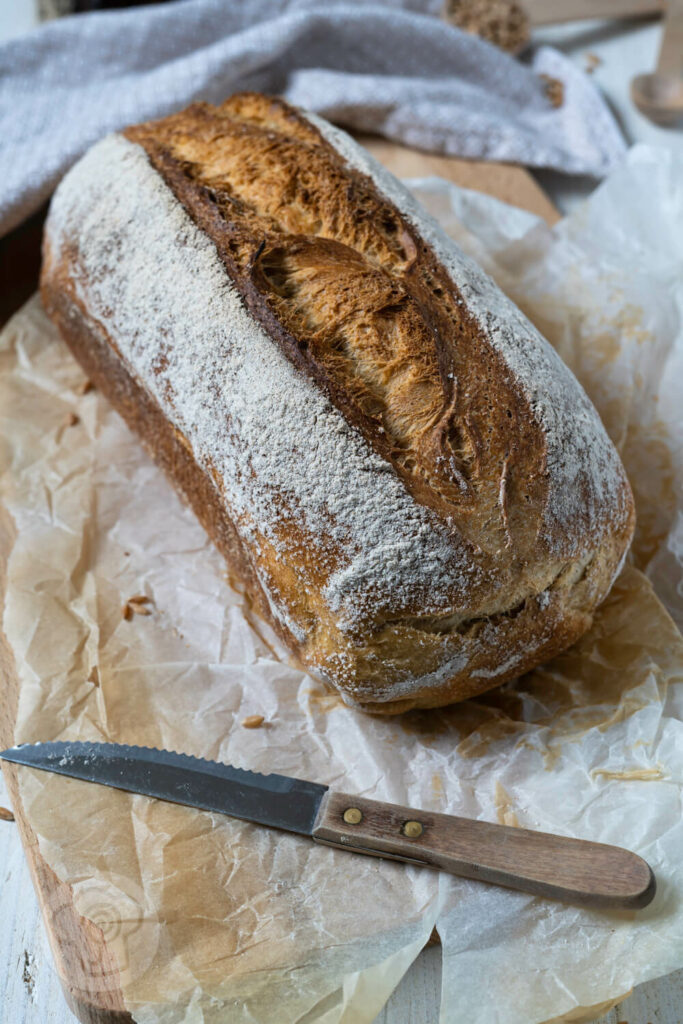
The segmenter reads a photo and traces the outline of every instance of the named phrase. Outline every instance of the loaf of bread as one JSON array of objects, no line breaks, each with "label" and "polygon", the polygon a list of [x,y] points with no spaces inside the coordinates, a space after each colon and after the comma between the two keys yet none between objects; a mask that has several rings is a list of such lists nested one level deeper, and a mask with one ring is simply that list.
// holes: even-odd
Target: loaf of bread
[{"label": "loaf of bread", "polygon": [[457,702],[519,675],[570,645],[586,630],[622,564],[634,528],[633,500],[622,465],[592,405],[572,374],[524,316],[416,203],[404,187],[341,131],[274,98],[240,93],[217,107],[201,103],[159,121],[134,126],[97,143],[66,176],[53,197],[45,232],[42,292],[44,306],[89,377],[112,403],[189,502],[252,600],[303,664],[337,687],[347,702],[374,712],[390,713]]}]

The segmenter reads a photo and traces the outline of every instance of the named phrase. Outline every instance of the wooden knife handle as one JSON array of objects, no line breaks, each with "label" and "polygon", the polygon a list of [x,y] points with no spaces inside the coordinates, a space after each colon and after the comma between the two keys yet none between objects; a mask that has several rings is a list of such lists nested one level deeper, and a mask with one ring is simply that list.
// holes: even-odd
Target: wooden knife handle
[{"label": "wooden knife handle", "polygon": [[316,841],[355,852],[384,857],[436,868],[461,876],[496,884],[571,903],[593,907],[642,908],[652,901],[655,893],[655,878],[648,864],[636,854],[618,847],[447,815],[421,811],[328,790],[323,799],[312,834]]}]

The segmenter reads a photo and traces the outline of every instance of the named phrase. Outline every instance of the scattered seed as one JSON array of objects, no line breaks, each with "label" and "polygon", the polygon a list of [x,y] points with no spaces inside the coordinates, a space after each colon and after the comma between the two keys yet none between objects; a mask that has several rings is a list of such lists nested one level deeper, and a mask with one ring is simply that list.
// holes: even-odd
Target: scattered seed
[{"label": "scattered seed", "polygon": [[15,822],[15,817],[11,810],[4,807],[0,807],[0,820],[11,822]]},{"label": "scattered seed", "polygon": [[71,411],[65,417],[64,422],[65,426],[70,427],[77,425],[80,421],[80,418],[75,412]]},{"label": "scattered seed", "polygon": [[127,621],[131,620],[133,616],[133,610],[131,604],[125,603],[122,608],[122,618]]},{"label": "scattered seed", "polygon": [[93,383],[89,379],[85,379],[77,388],[77,393],[80,395],[85,395],[94,389]]},{"label": "scattered seed", "polygon": [[260,715],[251,715],[243,719],[241,724],[244,728],[251,729],[260,728],[264,722],[264,716]]},{"label": "scattered seed", "polygon": [[135,595],[128,599],[128,603],[135,605],[141,605],[153,603],[150,597],[140,594],[142,595]]}]

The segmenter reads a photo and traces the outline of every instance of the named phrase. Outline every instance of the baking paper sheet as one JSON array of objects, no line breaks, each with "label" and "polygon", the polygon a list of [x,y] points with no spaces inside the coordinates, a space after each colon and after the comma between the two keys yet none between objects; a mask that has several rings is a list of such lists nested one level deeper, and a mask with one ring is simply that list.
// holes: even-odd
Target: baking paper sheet
[{"label": "baking paper sheet", "polygon": [[[451,708],[390,718],[366,717],[289,663],[286,651],[229,586],[225,566],[194,519],[100,395],[82,392],[83,376],[33,299],[6,327],[0,345],[0,423],[3,500],[16,524],[4,622],[22,677],[16,741],[78,738],[154,745],[315,780],[364,796],[628,846],[649,860],[658,878],[658,897],[644,912],[591,912],[433,872],[317,847],[309,841],[213,815],[22,768],[21,797],[46,861],[73,890],[77,910],[100,925],[118,962],[117,972],[86,964],[100,987],[122,987],[126,1005],[140,1024],[371,1022],[436,925],[444,948],[441,1024],[534,1024],[617,998],[636,984],[683,964],[683,680],[683,643],[662,602],[683,622],[682,412],[683,354],[683,163],[667,153],[640,148],[585,206],[552,230],[529,215],[431,178],[412,185],[419,196],[539,325],[589,390],[625,460],[636,493],[639,525],[632,556],[586,638],[552,663],[486,696]],[[121,615],[126,600],[145,594],[151,614]],[[249,730],[240,724],[247,715],[263,715],[263,727]]]}]

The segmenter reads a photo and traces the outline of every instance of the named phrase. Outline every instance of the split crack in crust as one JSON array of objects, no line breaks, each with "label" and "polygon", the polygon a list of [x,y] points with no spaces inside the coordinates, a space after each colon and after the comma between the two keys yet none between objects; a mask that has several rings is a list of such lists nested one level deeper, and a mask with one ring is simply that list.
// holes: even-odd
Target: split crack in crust
[{"label": "split crack in crust", "polygon": [[[487,572],[513,567],[520,575],[538,545],[547,488],[544,433],[504,363],[468,316],[456,287],[401,213],[381,196],[367,178],[349,168],[315,128],[284,104],[243,93],[217,108],[199,103],[162,121],[127,129],[126,136],[146,149],[151,162],[201,229],[211,236],[231,277],[236,281],[249,308],[297,366],[318,381],[333,402],[394,468],[416,500],[452,523]],[[549,585],[564,568],[558,565],[548,580]]]},{"label": "split crack in crust", "polygon": [[[527,401],[514,385],[503,360],[482,337],[464,309],[457,289],[397,209],[379,195],[370,181],[351,169],[309,123],[283,104],[244,93],[215,108],[200,103],[162,121],[127,129],[127,138],[144,146],[152,163],[201,228],[210,233],[231,276],[238,282],[252,314],[274,333],[291,359],[319,381],[334,402],[394,467],[418,501],[446,516],[458,513],[459,532],[476,547],[499,555],[499,547],[519,542],[517,522],[521,513],[542,509],[546,491],[544,438]],[[484,522],[476,523],[471,510],[483,501],[489,510]],[[498,452],[506,450],[501,470]]]}]

